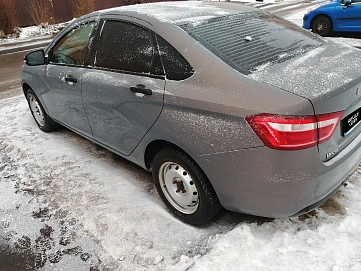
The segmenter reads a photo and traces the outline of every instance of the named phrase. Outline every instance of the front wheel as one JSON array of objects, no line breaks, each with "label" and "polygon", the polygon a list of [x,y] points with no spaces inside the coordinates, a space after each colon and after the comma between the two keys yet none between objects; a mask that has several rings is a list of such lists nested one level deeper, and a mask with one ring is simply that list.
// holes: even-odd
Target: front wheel
[{"label": "front wheel", "polygon": [[327,36],[331,34],[332,30],[332,23],[329,18],[328,18],[324,16],[319,16],[315,18],[312,23],[312,31],[317,34],[321,36]]},{"label": "front wheel", "polygon": [[162,150],[156,154],[153,163],[153,177],[157,191],[165,204],[178,218],[187,223],[195,225],[199,225],[204,224],[214,217],[220,211],[221,207],[217,196],[207,177],[196,163],[185,153],[175,148],[168,148]]},{"label": "front wheel", "polygon": [[28,104],[33,117],[38,126],[42,131],[49,132],[55,130],[58,126],[54,121],[50,119],[50,118],[45,111],[38,98],[34,92],[33,90],[29,89],[26,96],[27,98]]}]

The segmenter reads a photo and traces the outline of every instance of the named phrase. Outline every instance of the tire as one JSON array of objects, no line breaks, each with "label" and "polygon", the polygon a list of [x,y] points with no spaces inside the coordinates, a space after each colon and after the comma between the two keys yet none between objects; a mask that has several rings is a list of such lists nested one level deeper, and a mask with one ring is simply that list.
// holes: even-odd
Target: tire
[{"label": "tire", "polygon": [[166,148],[158,152],[155,156],[152,167],[153,179],[157,190],[162,200],[172,213],[181,220],[186,223],[194,225],[201,225],[206,223],[214,217],[221,209],[221,205],[215,192],[207,177],[196,163],[186,154],[176,148]]},{"label": "tire", "polygon": [[324,16],[317,16],[312,22],[312,27],[311,27],[313,32],[321,36],[328,36],[331,34],[332,30],[332,23],[330,19],[328,17]]},{"label": "tire", "polygon": [[45,111],[41,103],[36,95],[33,90],[29,89],[27,92],[26,96],[30,110],[35,121],[40,129],[45,132],[50,132],[58,128],[58,125],[52,120],[50,118]]}]

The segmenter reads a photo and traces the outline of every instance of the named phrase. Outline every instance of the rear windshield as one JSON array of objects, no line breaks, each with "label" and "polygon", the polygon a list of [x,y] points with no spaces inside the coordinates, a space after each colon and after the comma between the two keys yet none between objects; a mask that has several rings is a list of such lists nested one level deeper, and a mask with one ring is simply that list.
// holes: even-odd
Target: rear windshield
[{"label": "rear windshield", "polygon": [[263,66],[281,62],[307,52],[322,45],[325,41],[312,34],[305,31],[292,23],[270,14],[261,11],[259,12],[242,13],[215,18],[196,23],[179,25],[179,26],[226,63],[243,74],[249,74]]}]

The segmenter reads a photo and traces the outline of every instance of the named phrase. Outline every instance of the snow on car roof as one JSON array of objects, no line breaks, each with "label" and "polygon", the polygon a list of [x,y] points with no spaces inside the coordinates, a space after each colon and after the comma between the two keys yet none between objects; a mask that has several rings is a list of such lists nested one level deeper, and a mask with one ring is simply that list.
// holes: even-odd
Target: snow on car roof
[{"label": "snow on car roof", "polygon": [[182,1],[178,2],[162,2],[125,6],[103,10],[102,13],[110,14],[114,14],[115,11],[123,14],[128,12],[133,14],[135,13],[141,16],[153,17],[157,20],[174,24],[192,23],[217,17],[246,12],[255,11],[255,9],[241,4],[228,3],[224,2],[213,2],[191,1]]}]

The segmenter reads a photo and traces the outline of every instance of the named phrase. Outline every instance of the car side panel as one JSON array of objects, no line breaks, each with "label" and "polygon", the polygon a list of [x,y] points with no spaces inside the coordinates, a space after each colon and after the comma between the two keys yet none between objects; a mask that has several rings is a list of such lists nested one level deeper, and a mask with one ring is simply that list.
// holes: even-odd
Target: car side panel
[{"label": "car side panel", "polygon": [[308,29],[312,29],[312,22],[315,17],[320,16],[326,16],[330,18],[332,22],[333,27],[333,31],[348,32],[361,32],[361,3],[353,3],[347,8],[338,1],[329,4],[325,4],[310,12],[304,15],[303,22],[303,28]]},{"label": "car side panel", "polygon": [[[309,100],[300,97],[272,87],[256,83],[228,67],[228,70],[223,70],[218,66],[218,76],[212,78],[211,73],[200,71],[190,78],[186,80],[178,82],[167,80],[164,98],[164,107],[159,118],[150,131],[154,135],[162,136],[162,139],[170,142],[185,150],[191,156],[230,151],[246,148],[252,148],[264,145],[243,118],[247,116],[260,113],[260,108],[266,112],[282,114],[302,114],[313,115],[313,109]],[[210,65],[208,71],[213,70]],[[267,98],[263,94],[268,93]]]},{"label": "car side panel", "polygon": [[331,21],[334,28],[336,21],[334,20],[335,8],[335,3],[331,3],[333,4],[328,4],[324,6],[319,7],[319,8],[314,10],[309,13],[304,15],[303,22],[303,28],[307,29],[311,29],[312,27],[312,20],[318,16],[325,16],[329,18],[330,18]]},{"label": "car side panel", "polygon": [[334,31],[358,32],[361,32],[361,3],[352,3],[350,6],[346,7],[342,5],[338,5],[335,10],[335,20],[336,22],[334,27]]},{"label": "car side panel", "polygon": [[[353,149],[342,157],[337,163],[329,164],[322,163],[317,157],[317,147],[295,152],[289,152],[273,150],[265,147],[195,157],[197,162],[206,172],[215,189],[223,207],[229,210],[262,216],[278,218],[292,216],[307,207],[322,200],[343,183],[351,175],[358,165],[361,159],[361,134],[354,142]],[[231,170],[223,170],[226,168]]]},{"label": "car side panel", "polygon": [[[130,154],[157,119],[162,109],[163,105],[164,80],[147,77],[94,69],[84,74],[82,83],[84,104],[92,129],[95,140],[107,145],[112,148],[126,155]],[[138,84],[142,84],[147,88],[152,90],[152,95],[147,95],[131,92],[129,88]]]},{"label": "car side panel", "polygon": [[21,82],[24,89],[24,84],[28,85],[35,93],[38,97],[42,103],[43,107],[48,114],[48,111],[41,96],[41,92],[40,94],[39,89],[38,76],[43,73],[42,72],[44,68],[44,66],[29,66],[25,64],[22,67]]}]

